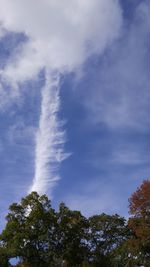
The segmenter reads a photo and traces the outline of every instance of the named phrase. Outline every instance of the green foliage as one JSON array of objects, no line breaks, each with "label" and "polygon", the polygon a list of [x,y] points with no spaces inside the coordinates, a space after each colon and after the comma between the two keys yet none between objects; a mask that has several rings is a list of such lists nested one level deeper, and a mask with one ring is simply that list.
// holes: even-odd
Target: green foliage
[{"label": "green foliage", "polygon": [[60,254],[63,260],[72,267],[81,265],[83,261],[86,256],[87,252],[85,241],[86,239],[87,241],[88,224],[87,220],[84,216],[83,217],[79,211],[72,211],[67,208],[64,203],[61,203],[59,207],[59,211],[57,215],[58,221],[57,219],[58,224],[59,238],[59,242]]},{"label": "green foliage", "polygon": [[120,261],[120,256],[118,259],[118,253],[121,255],[120,253],[122,246],[127,238],[127,232],[128,230],[125,223],[125,219],[116,214],[111,216],[106,214],[102,214],[100,215],[96,215],[89,218],[90,228],[90,246],[91,256],[95,265],[94,266],[106,266],[115,266],[114,263]]},{"label": "green foliage", "polygon": [[5,247],[4,248],[2,243],[1,242],[0,251],[0,266],[5,267],[9,267],[10,266],[9,261],[9,256],[7,251]]},{"label": "green foliage", "polygon": [[93,216],[87,219],[78,211],[72,211],[63,203],[61,203],[57,212],[51,207],[51,202],[46,195],[39,196],[36,192],[33,192],[21,200],[21,203],[13,203],[9,208],[9,212],[6,218],[7,222],[5,228],[0,236],[0,267],[10,267],[9,260],[15,257],[19,257],[20,261],[16,267],[109,267],[132,267],[139,266],[150,267],[150,182],[144,182],[139,189],[133,194],[129,200],[131,216],[128,221],[116,214],[112,215],[102,214]]},{"label": "green foliage", "polygon": [[56,219],[56,215],[54,211],[51,207],[51,203],[45,195],[39,196],[35,191],[33,193],[22,199],[20,204],[15,203],[10,206],[10,211],[6,218],[7,220],[6,228],[4,230],[1,235],[1,239],[5,245],[6,248],[10,253],[13,257],[19,256],[21,259],[30,263],[32,267],[34,266],[38,267],[46,265],[49,261],[53,262],[53,252],[55,244],[54,239]]}]

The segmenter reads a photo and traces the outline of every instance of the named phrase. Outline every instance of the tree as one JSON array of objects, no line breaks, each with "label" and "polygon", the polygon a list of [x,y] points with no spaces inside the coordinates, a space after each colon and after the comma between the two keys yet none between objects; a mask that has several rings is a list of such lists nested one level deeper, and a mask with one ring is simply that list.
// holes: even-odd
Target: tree
[{"label": "tree", "polygon": [[19,204],[15,203],[11,205],[9,209],[10,211],[6,218],[7,220],[6,228],[4,230],[1,235],[1,239],[5,246],[8,252],[14,257],[19,257],[23,262],[27,262],[29,266],[35,267],[39,267],[50,266],[47,264],[53,263],[54,255],[55,240],[54,236],[55,234],[56,216],[54,211],[51,207],[51,203],[49,199],[45,195],[39,196],[35,191],[24,198],[23,198]]},{"label": "tree", "polygon": [[125,224],[125,219],[121,217],[118,215],[107,215],[103,213],[104,214],[98,215],[96,215],[89,218],[90,228],[90,244],[91,258],[94,263],[94,266],[99,266],[103,267],[108,266],[115,266],[115,261],[118,264],[121,260],[121,248],[127,237],[127,228]]},{"label": "tree", "polygon": [[64,203],[61,203],[59,207],[59,211],[57,215],[58,217],[58,231],[59,235],[58,242],[58,251],[60,251],[59,255],[62,259],[67,265],[72,267],[77,266],[81,266],[82,263],[86,257],[87,253],[87,249],[86,245],[88,226],[88,222],[86,218],[78,211],[72,211],[67,207],[66,207]]},{"label": "tree", "polygon": [[6,251],[5,246],[4,248],[2,242],[0,245],[0,266],[5,267],[9,267],[10,266],[9,261],[9,256],[7,250]]},{"label": "tree", "polygon": [[149,253],[150,249],[149,242],[150,219],[149,206],[149,182],[144,181],[140,188],[134,193],[129,200],[132,216],[129,220],[127,225],[126,220],[118,215],[109,215],[105,214],[95,215],[87,219],[78,211],[71,210],[63,203],[60,204],[57,212],[51,207],[51,202],[46,195],[39,196],[35,191],[24,198],[18,203],[13,203],[9,208],[9,212],[6,218],[7,221],[6,226],[0,237],[0,266],[5,267],[10,267],[9,258],[19,257],[18,267],[96,267],[123,267],[121,266],[132,267],[143,265],[146,267],[150,267],[149,262]]},{"label": "tree", "polygon": [[132,216],[129,220],[128,224],[130,228],[132,231],[132,237],[129,242],[129,245],[133,253],[140,263],[141,264],[145,264],[145,266],[150,266],[150,213],[150,181],[146,180],[144,180],[140,187],[133,193],[129,199],[129,211]]},{"label": "tree", "polygon": [[133,193],[129,199],[129,211],[134,217],[139,218],[149,218],[150,220],[150,181],[146,180],[144,180],[140,187]]}]

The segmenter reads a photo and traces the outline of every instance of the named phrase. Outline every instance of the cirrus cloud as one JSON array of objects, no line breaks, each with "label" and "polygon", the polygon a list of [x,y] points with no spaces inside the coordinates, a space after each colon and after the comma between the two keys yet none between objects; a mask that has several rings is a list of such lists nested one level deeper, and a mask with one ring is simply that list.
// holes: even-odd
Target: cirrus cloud
[{"label": "cirrus cloud", "polygon": [[57,87],[52,85],[56,82],[58,76],[67,72],[74,71],[85,62],[88,58],[94,54],[102,54],[105,48],[109,46],[119,36],[122,25],[122,11],[118,0],[21,0],[0,0],[1,9],[0,10],[0,16],[1,28],[7,32],[22,33],[26,36],[26,41],[10,57],[8,63],[0,72],[1,81],[4,83],[12,83],[12,90],[19,87],[21,83],[31,79],[35,79],[42,69],[46,69],[46,73],[49,73],[52,83],[49,83],[49,77],[45,74],[45,85],[43,89],[41,104],[41,113],[36,137],[35,160],[35,176],[30,190],[36,190],[41,193],[45,193],[49,186],[52,188],[58,178],[57,172],[59,163],[66,158],[66,154],[63,150],[63,145],[65,141],[65,136],[62,131],[61,127],[62,123],[58,118],[60,99],[59,93],[60,87],[59,82],[57,82]]}]

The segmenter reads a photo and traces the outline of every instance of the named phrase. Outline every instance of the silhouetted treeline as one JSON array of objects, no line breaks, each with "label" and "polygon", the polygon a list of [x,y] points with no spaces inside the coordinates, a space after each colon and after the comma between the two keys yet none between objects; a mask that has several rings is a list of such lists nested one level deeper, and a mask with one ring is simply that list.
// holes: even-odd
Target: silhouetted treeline
[{"label": "silhouetted treeline", "polygon": [[22,199],[20,203],[13,203],[9,208],[9,212],[6,218],[6,226],[0,236],[0,267],[6,267],[10,266],[10,258],[18,257],[20,261],[17,267],[126,267],[139,266],[150,267],[150,181],[144,181],[140,187],[133,193],[129,200],[129,211],[131,216],[127,222],[124,218],[116,214],[112,215],[102,214],[93,216],[89,218],[84,217],[80,211],[70,210],[64,203],[60,203],[58,212],[51,207],[51,202],[46,195],[39,196],[36,192],[33,192],[26,197]]}]

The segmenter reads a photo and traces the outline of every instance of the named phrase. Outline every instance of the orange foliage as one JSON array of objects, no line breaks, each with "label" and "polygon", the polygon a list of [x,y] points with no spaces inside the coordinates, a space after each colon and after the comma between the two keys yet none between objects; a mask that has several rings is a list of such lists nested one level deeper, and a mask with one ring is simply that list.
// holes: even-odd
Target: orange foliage
[{"label": "orange foliage", "polygon": [[137,249],[139,248],[140,250],[144,249],[145,252],[150,250],[150,181],[146,180],[144,180],[142,184],[132,195],[129,200],[129,206],[130,212],[133,216],[129,219],[128,224],[129,228],[132,230],[133,236],[130,241],[130,247]]},{"label": "orange foliage", "polygon": [[136,217],[149,217],[150,219],[150,181],[146,180],[144,180],[142,184],[132,195],[129,200],[129,205],[130,213]]}]

